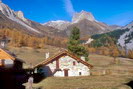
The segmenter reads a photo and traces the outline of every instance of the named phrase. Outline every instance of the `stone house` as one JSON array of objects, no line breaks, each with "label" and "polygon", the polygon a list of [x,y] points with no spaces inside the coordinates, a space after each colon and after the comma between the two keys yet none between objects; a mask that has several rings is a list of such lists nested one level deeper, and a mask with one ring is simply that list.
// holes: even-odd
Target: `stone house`
[{"label": "stone house", "polygon": [[38,64],[34,67],[35,71],[36,69],[38,73],[39,72],[45,75],[45,77],[52,76],[60,77],[71,76],[86,76],[90,75],[90,70],[93,66],[89,64],[84,60],[67,51],[63,51],[59,53],[58,52],[55,56],[48,58],[42,62]]}]

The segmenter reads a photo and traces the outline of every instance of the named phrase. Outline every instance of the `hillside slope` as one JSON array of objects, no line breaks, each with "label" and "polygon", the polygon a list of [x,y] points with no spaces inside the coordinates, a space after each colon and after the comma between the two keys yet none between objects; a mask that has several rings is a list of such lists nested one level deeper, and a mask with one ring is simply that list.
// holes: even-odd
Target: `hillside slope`
[{"label": "hillside slope", "polygon": [[1,29],[5,28],[16,29],[20,31],[22,31],[29,34],[41,37],[44,36],[57,36],[59,35],[54,28],[46,26],[41,25],[41,24],[30,20],[24,17],[24,15],[22,11],[18,11],[16,12],[9,7],[5,4],[1,2],[0,3],[0,27]]},{"label": "hillside slope", "polygon": [[92,36],[91,38],[95,40],[93,41],[92,41],[91,45],[94,47],[100,47],[105,46],[106,47],[107,46],[116,45],[118,41],[118,40],[123,33],[124,35],[124,33],[129,31],[129,29],[122,29],[124,30],[119,29],[118,30],[114,30],[114,31],[102,34],[97,34]]},{"label": "hillside slope", "polygon": [[124,48],[128,50],[133,50],[133,22],[131,22],[131,23],[125,26],[124,28],[126,28],[130,29],[130,30],[121,35],[119,39],[118,40],[118,45],[119,45]]}]

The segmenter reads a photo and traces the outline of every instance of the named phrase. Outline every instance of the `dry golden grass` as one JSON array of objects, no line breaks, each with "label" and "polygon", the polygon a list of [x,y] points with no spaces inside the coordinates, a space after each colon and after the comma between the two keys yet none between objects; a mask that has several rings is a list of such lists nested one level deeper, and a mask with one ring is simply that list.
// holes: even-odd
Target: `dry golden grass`
[{"label": "dry golden grass", "polygon": [[17,57],[25,61],[26,62],[26,66],[31,64],[34,65],[35,65],[43,61],[44,59],[45,61],[45,53],[50,52],[50,56],[54,55],[54,53],[58,52],[59,48],[56,48],[52,46],[47,46],[43,49],[35,49],[27,47],[18,48],[12,47],[8,49],[13,52],[17,55]]},{"label": "dry golden grass", "polygon": [[[50,77],[45,79],[41,82],[37,84],[34,84],[35,89],[39,89],[40,86],[40,89],[132,89],[124,84],[128,82],[132,79],[133,79],[133,60],[131,60],[123,58],[116,58],[118,59],[118,63],[116,64],[114,63],[114,59],[111,57],[99,55],[91,54],[90,53],[89,60],[90,58],[89,63],[93,65],[95,67],[90,71],[94,72],[106,70],[110,72],[109,74],[101,76],[95,76],[79,77],[61,77],[63,78],[57,77]],[[33,63],[31,64],[36,64],[44,60],[45,60],[45,54],[46,52],[50,52],[51,56],[59,50],[59,48],[57,48],[50,46],[45,47],[47,48],[41,49],[23,48],[10,48],[10,50],[16,53],[19,58],[21,58],[26,61],[27,64]]]},{"label": "dry golden grass", "polygon": [[[102,76],[94,76],[78,77],[66,77],[62,78],[58,77],[51,77],[47,78],[38,84],[34,84],[34,87],[39,87],[43,89],[131,89],[130,87],[126,85],[126,83],[133,79],[133,72],[132,73],[129,73],[129,70],[133,70],[133,60],[129,60],[125,59],[123,61],[123,58],[117,58],[120,60],[118,64],[114,64],[113,62],[113,58],[111,57],[99,55],[90,55],[90,58],[89,63],[95,66],[94,67],[92,70],[92,71],[107,70],[112,70],[112,72],[118,71],[118,73],[104,75]],[[121,72],[125,71],[124,72],[124,73]]]},{"label": "dry golden grass", "polygon": [[128,82],[131,77],[132,76],[89,76],[87,77],[63,77],[65,78],[61,77],[63,78],[55,77],[50,77],[44,80],[40,83],[38,84],[34,84],[34,87],[38,88],[41,87],[41,89],[121,89],[119,88],[124,89],[131,89],[131,88],[125,85],[124,84]]}]

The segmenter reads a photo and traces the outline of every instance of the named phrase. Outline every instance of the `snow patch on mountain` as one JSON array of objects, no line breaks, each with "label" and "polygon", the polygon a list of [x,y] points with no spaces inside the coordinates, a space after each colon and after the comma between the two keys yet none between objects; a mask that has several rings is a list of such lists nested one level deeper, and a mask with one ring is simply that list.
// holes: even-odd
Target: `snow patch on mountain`
[{"label": "snow patch on mountain", "polygon": [[71,23],[67,21],[59,20],[55,21],[50,21],[46,23],[42,24],[45,26],[50,26],[59,30],[63,30],[67,28]]}]

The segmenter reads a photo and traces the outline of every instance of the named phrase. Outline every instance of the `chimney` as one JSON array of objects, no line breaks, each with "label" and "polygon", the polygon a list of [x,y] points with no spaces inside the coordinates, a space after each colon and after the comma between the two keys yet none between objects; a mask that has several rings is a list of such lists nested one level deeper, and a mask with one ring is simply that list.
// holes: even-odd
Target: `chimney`
[{"label": "chimney", "polygon": [[81,58],[84,62],[85,61],[85,57],[83,56],[81,56]]},{"label": "chimney", "polygon": [[47,60],[49,57],[49,52],[45,54]]}]

